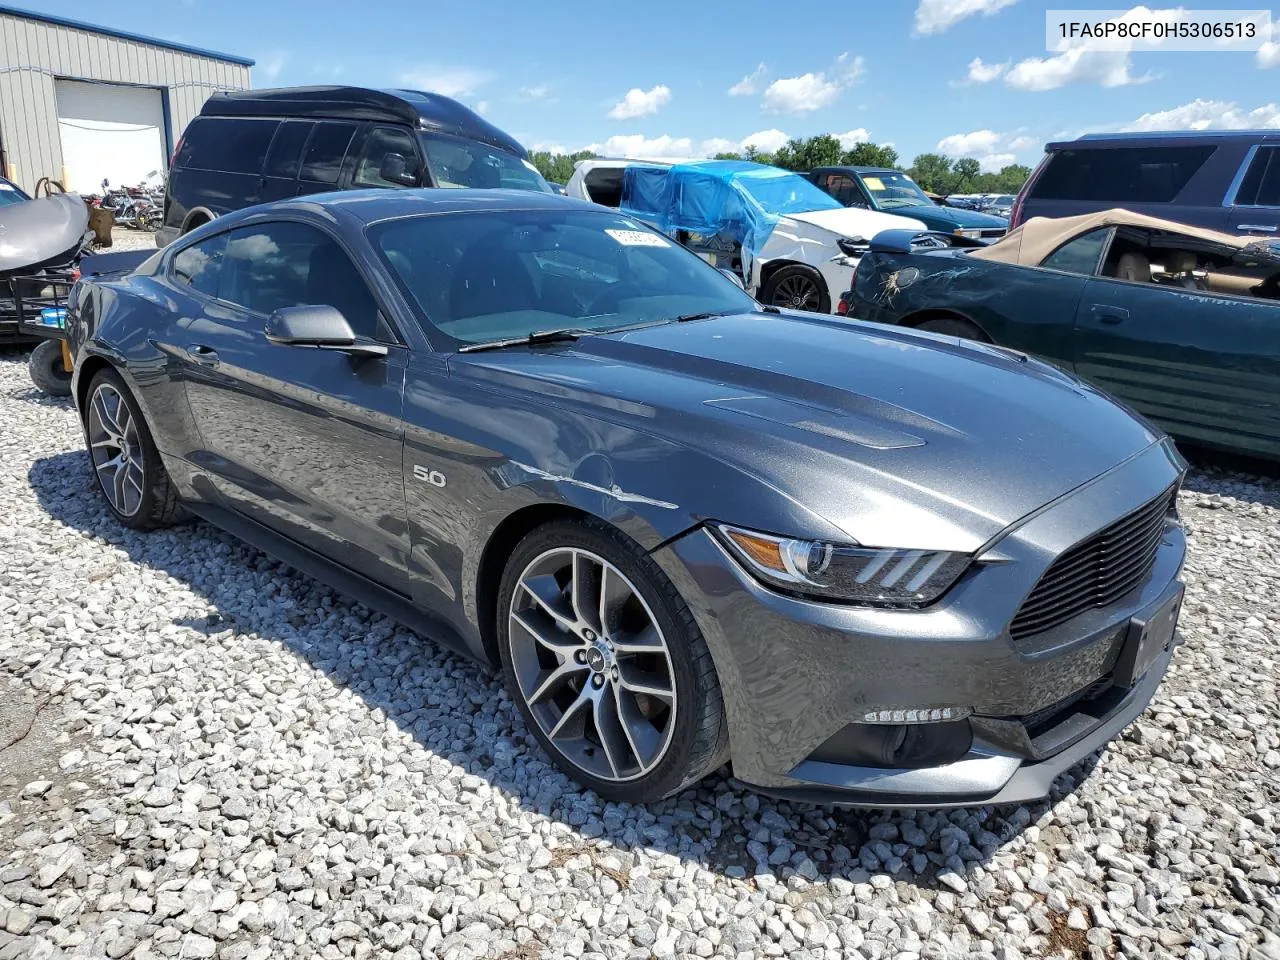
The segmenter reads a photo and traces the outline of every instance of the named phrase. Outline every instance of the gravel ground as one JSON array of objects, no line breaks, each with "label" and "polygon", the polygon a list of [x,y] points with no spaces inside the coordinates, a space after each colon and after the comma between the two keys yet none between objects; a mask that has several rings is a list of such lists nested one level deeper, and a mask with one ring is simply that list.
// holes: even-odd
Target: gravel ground
[{"label": "gravel ground", "polygon": [[104,252],[116,252],[139,249],[152,250],[156,249],[154,232],[135,230],[120,226],[113,226],[112,231],[112,247],[104,248]]},{"label": "gravel ground", "polygon": [[665,803],[645,809],[604,803],[555,772],[524,731],[497,679],[202,524],[141,536],[115,525],[91,484],[72,408],[32,391],[21,356],[0,357],[0,747],[0,800],[0,957],[445,958],[690,957],[892,958],[986,956],[1280,958],[1280,737],[1276,638],[1280,625],[1280,484],[1220,472],[1194,473],[1180,503],[1191,534],[1184,645],[1154,706],[1098,759],[1059,783],[1053,804],[949,813],[861,813],[774,803],[719,775]]}]

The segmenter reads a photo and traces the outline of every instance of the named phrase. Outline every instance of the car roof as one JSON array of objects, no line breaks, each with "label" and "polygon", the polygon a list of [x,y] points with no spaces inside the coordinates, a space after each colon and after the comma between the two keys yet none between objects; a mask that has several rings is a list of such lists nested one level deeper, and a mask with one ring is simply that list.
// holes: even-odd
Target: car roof
[{"label": "car roof", "polygon": [[212,221],[226,229],[244,220],[255,220],[288,213],[320,216],[328,220],[342,220],[362,226],[385,220],[418,215],[484,212],[575,209],[605,213],[613,212],[594,204],[552,193],[507,189],[405,188],[381,188],[339,191],[293,197],[236,211]]},{"label": "car roof", "polygon": [[1068,149],[1104,149],[1111,146],[1158,146],[1174,141],[1186,145],[1202,145],[1244,140],[1249,141],[1280,141],[1280,130],[1184,130],[1085,134],[1074,140],[1048,142],[1045,147],[1047,153]]},{"label": "car roof", "polygon": [[485,143],[527,159],[527,151],[518,141],[461,103],[443,95],[410,89],[382,90],[351,86],[322,85],[314,86],[259,89],[214,93],[205,103],[199,115],[209,117],[288,117],[366,121],[406,124],[418,129],[449,134]]}]

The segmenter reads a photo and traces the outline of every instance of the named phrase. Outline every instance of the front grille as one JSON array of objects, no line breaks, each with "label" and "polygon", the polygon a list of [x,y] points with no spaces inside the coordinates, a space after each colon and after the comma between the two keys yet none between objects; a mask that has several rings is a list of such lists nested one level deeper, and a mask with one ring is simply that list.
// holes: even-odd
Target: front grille
[{"label": "front grille", "polygon": [[1023,604],[1010,627],[1012,638],[1019,640],[1055,627],[1087,610],[1111,604],[1136,586],[1151,569],[1165,529],[1165,521],[1176,494],[1175,486],[1086,540],[1069,549],[1054,561]]},{"label": "front grille", "polygon": [[1003,236],[1007,233],[1007,228],[990,228],[981,230],[980,237],[984,239],[998,238]]}]

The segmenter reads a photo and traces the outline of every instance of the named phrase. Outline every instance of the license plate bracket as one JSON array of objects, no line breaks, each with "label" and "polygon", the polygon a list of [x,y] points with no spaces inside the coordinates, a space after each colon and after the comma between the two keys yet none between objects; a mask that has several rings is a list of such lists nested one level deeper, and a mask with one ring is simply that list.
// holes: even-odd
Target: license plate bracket
[{"label": "license plate bracket", "polygon": [[1129,625],[1127,636],[1114,670],[1115,683],[1121,686],[1132,686],[1143,677],[1159,657],[1173,645],[1178,620],[1184,594],[1184,589],[1180,588],[1148,615],[1132,618]]}]

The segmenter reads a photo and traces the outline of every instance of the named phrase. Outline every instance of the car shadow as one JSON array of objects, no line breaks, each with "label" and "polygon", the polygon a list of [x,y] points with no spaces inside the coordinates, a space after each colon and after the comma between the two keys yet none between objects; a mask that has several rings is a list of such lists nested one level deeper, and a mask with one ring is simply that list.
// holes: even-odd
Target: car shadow
[{"label": "car shadow", "polygon": [[[643,807],[605,802],[553,768],[522,724],[477,722],[477,708],[519,718],[496,672],[422,641],[406,657],[403,643],[421,638],[377,615],[365,619],[362,606],[201,521],[150,534],[138,534],[116,523],[91,479],[86,454],[79,450],[39,459],[29,470],[29,484],[46,512],[62,524],[190,587],[210,607],[207,613],[173,620],[176,625],[212,636],[239,630],[282,645],[301,661],[350,692],[429,751],[482,778],[528,810],[569,824],[582,840],[578,852],[599,857],[603,840],[623,856],[639,849],[668,854],[731,877],[771,877],[783,883],[796,874],[815,882],[905,883],[922,890],[953,887],[977,866],[986,864],[1028,827],[1050,813],[1051,802],[1004,808],[979,807],[948,811],[849,810],[776,801],[755,793],[722,770],[670,799]],[[245,596],[212,572],[203,558],[215,557],[259,571],[280,585],[272,603],[259,596]],[[1052,801],[1061,800],[1094,770],[1096,755],[1056,781]],[[321,624],[305,612],[319,608],[338,613]],[[398,693],[406,687],[424,692],[411,704]],[[526,773],[517,778],[513,756],[521,759]]]}]

